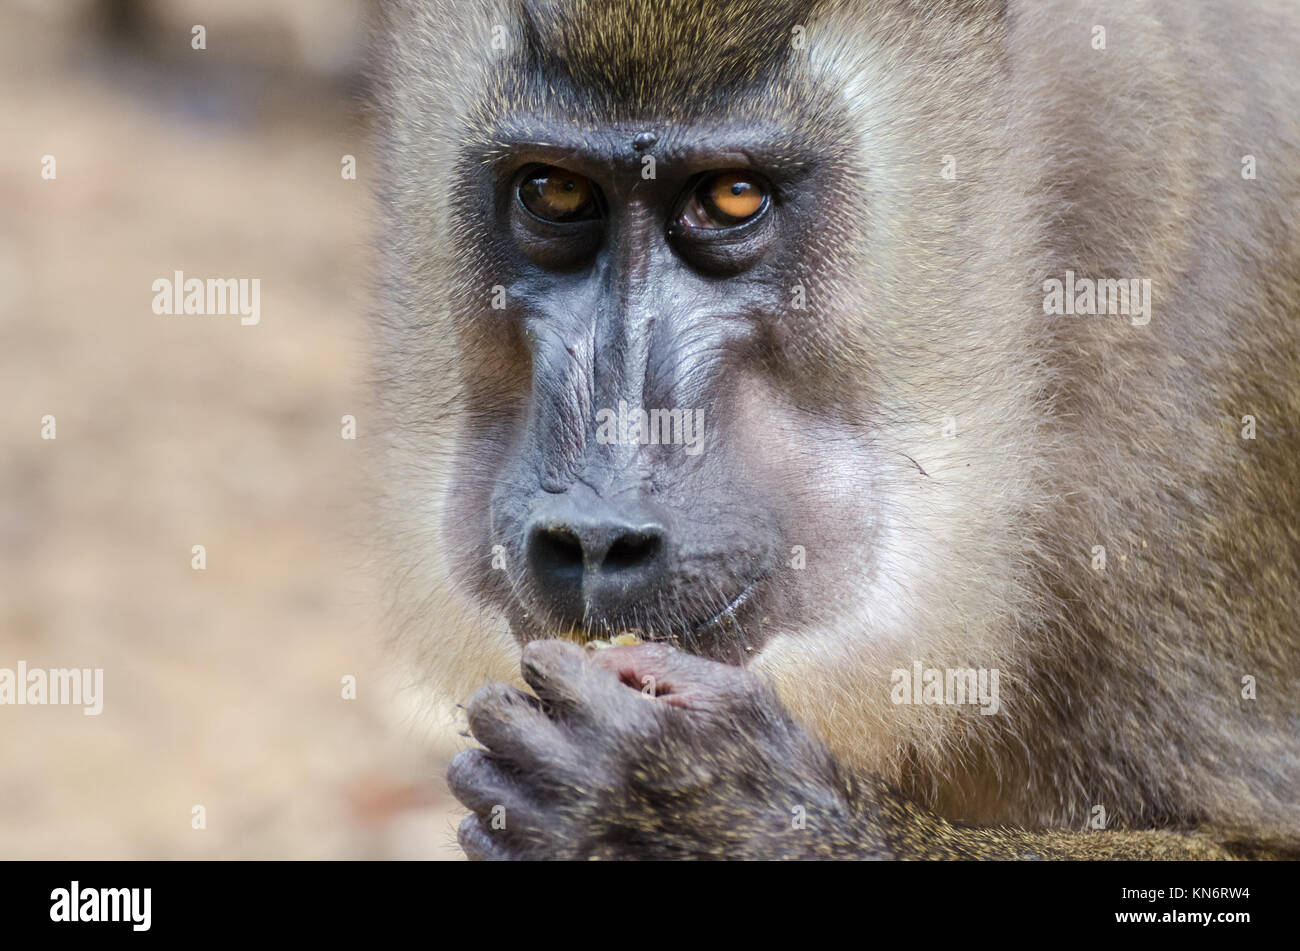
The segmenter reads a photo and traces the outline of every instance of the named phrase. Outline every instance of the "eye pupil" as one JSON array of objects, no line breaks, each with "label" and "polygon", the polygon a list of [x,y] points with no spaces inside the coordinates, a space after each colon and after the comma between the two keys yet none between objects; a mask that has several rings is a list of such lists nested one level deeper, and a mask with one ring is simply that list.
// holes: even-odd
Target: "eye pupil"
[{"label": "eye pupil", "polygon": [[745,190],[746,186],[739,182],[731,185],[731,191],[733,195],[740,196]]}]

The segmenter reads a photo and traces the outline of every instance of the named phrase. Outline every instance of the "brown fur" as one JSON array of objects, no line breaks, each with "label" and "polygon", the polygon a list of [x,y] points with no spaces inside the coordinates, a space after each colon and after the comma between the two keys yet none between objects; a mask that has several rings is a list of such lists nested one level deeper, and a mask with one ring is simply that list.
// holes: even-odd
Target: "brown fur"
[{"label": "brown fur", "polygon": [[[846,764],[879,774],[946,819],[1038,829],[1080,829],[1097,804],[1118,828],[1207,829],[1239,855],[1300,848],[1300,517],[1300,72],[1300,18],[1290,2],[995,3],[604,0],[427,4],[397,3],[381,33],[386,305],[378,330],[380,400],[387,434],[385,523],[395,541],[394,600],[402,633],[435,690],[458,700],[489,679],[516,680],[518,649],[501,620],[478,608],[462,576],[489,556],[452,531],[484,490],[462,478],[473,416],[507,408],[512,357],[477,335],[469,314],[490,268],[455,205],[456,171],[502,119],[542,111],[586,123],[651,121],[659,125],[789,114],[853,186],[834,198],[858,213],[840,217],[808,282],[812,308],[788,347],[817,372],[778,399],[755,383],[735,425],[790,473],[789,497],[801,513],[810,566],[799,580],[803,617],[777,631],[752,664]],[[921,658],[926,666],[999,668],[1005,713],[990,718],[889,703],[889,672]],[[1150,278],[1155,311],[1145,327],[1121,317],[1045,317],[1042,282],[1069,270],[1095,278]],[[829,406],[864,432],[862,447],[821,439],[814,421]],[[512,49],[491,52],[492,25],[508,25]],[[469,393],[468,363],[498,388]],[[792,25],[807,27],[807,50],[787,47]],[[1257,678],[1258,699],[1241,700],[1241,676]],[[1241,179],[1244,154],[1257,156],[1258,180]],[[1106,26],[1107,50],[1090,48],[1092,25]],[[943,155],[956,157],[957,181],[939,177]],[[1089,567],[1093,545],[1106,546],[1106,571]],[[1245,414],[1258,419],[1257,440],[1239,437]],[[1133,854],[1170,855],[1152,838]],[[494,460],[482,457],[476,472],[486,485]],[[956,420],[956,439],[941,436],[945,416]]]}]

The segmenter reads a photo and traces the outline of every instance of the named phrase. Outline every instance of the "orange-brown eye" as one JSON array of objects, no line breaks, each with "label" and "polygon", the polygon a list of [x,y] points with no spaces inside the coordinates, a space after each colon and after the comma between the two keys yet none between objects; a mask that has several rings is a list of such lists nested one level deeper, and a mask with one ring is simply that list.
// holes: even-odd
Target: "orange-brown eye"
[{"label": "orange-brown eye", "polygon": [[520,201],[527,210],[537,217],[546,221],[560,223],[587,219],[597,216],[596,187],[588,178],[553,166],[540,166],[525,174],[519,185],[518,192]]},{"label": "orange-brown eye", "polygon": [[709,175],[700,180],[680,216],[681,223],[690,228],[715,229],[733,227],[757,216],[767,206],[768,192],[764,183],[758,176],[742,171],[726,171]]}]

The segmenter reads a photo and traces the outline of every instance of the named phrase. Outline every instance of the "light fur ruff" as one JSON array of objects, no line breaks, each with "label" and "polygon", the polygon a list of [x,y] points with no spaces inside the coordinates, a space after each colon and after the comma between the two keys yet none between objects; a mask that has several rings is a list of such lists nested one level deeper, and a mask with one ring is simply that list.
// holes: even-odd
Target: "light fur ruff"
[{"label": "light fur ruff", "polygon": [[[1300,19],[1294,2],[817,2],[813,0],[533,0],[394,3],[379,34],[376,75],[382,120],[384,306],[375,323],[384,533],[391,540],[393,624],[431,689],[456,701],[490,680],[518,681],[519,648],[501,619],[481,609],[454,579],[463,565],[486,563],[492,552],[452,548],[443,524],[466,419],[480,409],[463,392],[456,332],[476,285],[476,234],[453,224],[462,150],[504,115],[572,114],[578,124],[641,119],[663,128],[723,110],[742,121],[753,99],[712,95],[719,83],[764,84],[762,101],[773,114],[800,110],[813,89],[841,105],[853,125],[807,117],[806,133],[857,174],[859,214],[809,278],[821,311],[799,344],[821,362],[839,413],[861,417],[862,447],[819,444],[803,416],[772,414],[736,425],[775,428],[815,457],[820,479],[791,478],[790,496],[826,518],[810,530],[808,580],[820,594],[797,627],[778,631],[752,664],[844,761],[877,772],[947,818],[1041,828],[1082,828],[1095,804],[1105,804],[1111,826],[1210,825],[1296,842],[1300,823],[1300,192]],[[890,670],[925,666],[998,668],[1004,712],[987,718],[889,702]],[[1082,276],[1151,279],[1154,313],[1145,327],[1121,317],[1045,317],[1042,284],[1069,269]],[[536,45],[586,92],[581,101],[520,95],[509,64]],[[788,50],[793,25],[806,28],[806,49]],[[493,27],[504,25],[512,46],[493,51]],[[1257,439],[1241,439],[1242,416],[1257,418]],[[1255,181],[1239,174],[1246,153],[1259,163]],[[944,155],[956,158],[956,181],[939,176]],[[1244,675],[1256,679],[1258,699],[1241,699]],[[1107,49],[1092,48],[1093,25],[1106,27]],[[1106,547],[1106,570],[1091,567],[1094,545]]]}]

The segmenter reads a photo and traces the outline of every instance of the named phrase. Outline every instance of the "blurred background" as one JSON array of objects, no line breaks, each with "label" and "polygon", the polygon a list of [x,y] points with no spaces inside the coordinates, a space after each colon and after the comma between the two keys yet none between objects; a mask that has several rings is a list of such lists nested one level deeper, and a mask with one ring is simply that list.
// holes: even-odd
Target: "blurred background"
[{"label": "blurred background", "polygon": [[[427,717],[382,644],[377,587],[366,553],[365,392],[371,185],[360,76],[368,0],[0,0],[0,668],[104,668],[104,707],[96,718],[73,706],[0,706],[0,858],[452,858],[459,810],[441,781],[444,763],[460,742],[446,723]],[[156,316],[151,284],[179,270],[191,277],[261,279],[261,323],[243,327],[237,317]],[[357,416],[359,440],[340,438],[343,415]],[[206,570],[192,570],[192,546],[206,546]],[[342,677],[356,677],[357,699],[343,699]],[[55,416],[57,439],[40,438],[46,415]],[[341,175],[345,155],[356,156],[356,180]],[[206,50],[192,48],[194,25],[205,27]],[[206,811],[206,829],[190,825],[196,804]]]}]

